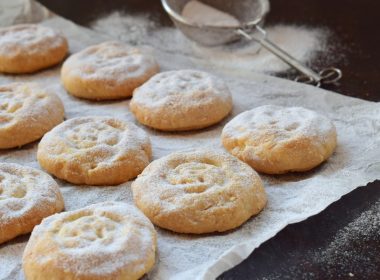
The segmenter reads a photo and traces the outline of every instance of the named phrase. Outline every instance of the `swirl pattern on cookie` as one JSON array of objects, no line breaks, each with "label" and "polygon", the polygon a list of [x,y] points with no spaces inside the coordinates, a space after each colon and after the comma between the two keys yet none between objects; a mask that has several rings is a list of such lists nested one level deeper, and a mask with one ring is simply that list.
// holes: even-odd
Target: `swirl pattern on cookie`
[{"label": "swirl pattern on cookie", "polygon": [[143,124],[159,130],[176,131],[198,129],[212,125],[220,121],[229,114],[232,108],[232,98],[228,88],[224,81],[210,74],[204,72],[193,70],[179,70],[159,73],[153,77],[147,82],[135,90],[130,104],[130,108],[139,122]]},{"label": "swirl pattern on cookie", "polygon": [[152,162],[132,184],[133,195],[135,203],[153,223],[163,228],[182,233],[196,233],[196,234],[225,231],[238,227],[252,216],[258,214],[266,204],[266,194],[261,180],[255,171],[247,165],[234,157],[225,153],[210,150],[208,151],[196,151],[179,153],[174,153]]},{"label": "swirl pattern on cookie", "polygon": [[68,120],[55,128],[44,136],[39,145],[37,155],[38,160],[41,166],[50,173],[60,178],[75,184],[98,185],[116,185],[127,181],[137,176],[149,163],[151,156],[151,148],[149,138],[145,132],[131,123],[110,117],[81,117]]},{"label": "swirl pattern on cookie", "polygon": [[52,66],[62,61],[66,55],[68,50],[67,40],[58,32],[48,27],[32,24],[21,24],[8,27],[0,28],[0,72],[11,73],[28,73]]},{"label": "swirl pattern on cookie", "polygon": [[327,118],[313,111],[300,107],[285,107],[270,105],[266,105],[241,113],[228,123],[224,128],[222,134],[222,143],[229,152],[250,165],[256,170],[264,173],[275,174],[280,174],[293,171],[306,171],[311,169],[318,165],[330,157],[336,147],[337,139],[336,130],[334,124]]},{"label": "swirl pattern on cookie", "polygon": [[0,163],[0,244],[16,237],[20,235],[28,233],[32,231],[35,225],[39,224],[43,218],[49,216],[62,210],[64,206],[63,199],[57,184],[50,176],[39,170],[16,164]]},{"label": "swirl pattern on cookie", "polygon": [[151,55],[147,54],[136,48],[130,47],[118,42],[110,41],[89,47],[69,57],[63,65],[61,72],[61,79],[66,90],[73,95],[81,98],[97,100],[126,98],[131,96],[134,89],[142,84],[152,76],[158,72],[159,67],[155,60]]},{"label": "swirl pattern on cookie", "polygon": [[117,202],[105,202],[88,206],[84,208],[55,215],[43,220],[41,224],[34,229],[24,252],[23,261],[23,268],[27,279],[91,279],[95,280],[120,279],[138,279],[152,268],[155,262],[156,240],[156,233],[152,224],[138,209],[125,203]]},{"label": "swirl pattern on cookie", "polygon": [[0,86],[0,149],[18,147],[36,140],[40,138],[48,131],[58,124],[63,121],[64,115],[64,110],[63,105],[58,96],[51,92],[49,92],[36,83],[14,83]]}]

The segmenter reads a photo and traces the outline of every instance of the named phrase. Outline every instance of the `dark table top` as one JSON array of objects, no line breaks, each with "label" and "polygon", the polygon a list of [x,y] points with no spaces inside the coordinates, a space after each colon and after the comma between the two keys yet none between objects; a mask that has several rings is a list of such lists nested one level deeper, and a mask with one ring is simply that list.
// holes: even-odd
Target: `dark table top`
[{"label": "dark table top", "polygon": [[[264,243],[239,265],[221,275],[221,279],[380,279],[380,180],[354,191],[346,195],[319,214],[299,223],[288,226],[273,238]],[[283,23],[325,27],[333,32],[335,49],[338,66],[342,69],[344,76],[340,83],[326,88],[342,94],[373,101],[380,101],[380,43],[379,18],[380,2],[373,0],[307,0],[272,0],[267,24]],[[82,25],[87,25],[93,20],[116,10],[128,13],[149,12],[164,25],[171,25],[171,22],[162,9],[158,0],[116,0],[112,1],[98,0],[68,0],[64,1],[40,0],[41,3],[56,13]],[[312,63],[318,68],[329,67],[323,59],[318,59]],[[284,77],[293,77],[293,72],[279,74]]]}]

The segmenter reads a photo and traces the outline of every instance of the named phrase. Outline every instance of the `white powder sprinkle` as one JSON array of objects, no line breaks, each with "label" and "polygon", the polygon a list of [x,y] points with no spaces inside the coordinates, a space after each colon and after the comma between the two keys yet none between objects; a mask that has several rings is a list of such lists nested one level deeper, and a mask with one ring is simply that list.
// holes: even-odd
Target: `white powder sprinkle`
[{"label": "white powder sprinkle", "polygon": [[9,56],[16,55],[20,52],[31,54],[38,52],[46,52],[50,49],[56,48],[64,43],[64,39],[59,32],[47,27],[39,25],[20,24],[8,27],[0,28],[0,51],[1,55],[5,56]]},{"label": "white powder sprinkle", "polygon": [[[358,279],[371,279],[379,274],[378,265],[378,252],[374,249],[380,247],[380,200],[377,200],[370,208],[356,217],[352,217],[352,221],[336,233],[331,240],[327,240],[327,245],[320,249],[308,251],[299,261],[296,265],[288,265],[285,262],[272,273],[260,279],[274,280],[283,279],[285,274],[288,279],[297,279],[301,278],[312,279],[319,279],[323,276],[323,279],[348,279],[350,276]],[[300,255],[291,253],[291,257],[298,258]],[[317,271],[317,275],[312,273]]]},{"label": "white powder sprinkle", "polygon": [[[301,221],[320,212],[330,204],[357,187],[379,178],[380,165],[378,165],[380,140],[376,133],[380,112],[378,104],[351,98],[283,80],[250,73],[249,78],[245,80],[237,79],[231,75],[221,75],[230,88],[234,98],[234,109],[230,118],[242,112],[261,105],[270,104],[285,106],[302,106],[325,114],[334,120],[339,136],[339,142],[336,152],[327,163],[313,172],[274,177],[263,176],[268,197],[268,205],[261,214],[250,220],[237,230],[224,234],[195,237],[187,235],[177,235],[157,228],[158,234],[158,258],[153,270],[149,275],[149,279],[213,279],[223,271],[239,263],[261,244],[290,223]],[[129,100],[104,102],[90,102],[72,97],[64,91],[59,81],[59,68],[53,68],[33,75],[21,76],[0,75],[0,83],[6,83],[19,80],[34,80],[50,86],[61,98],[65,105],[67,118],[96,115],[102,116],[107,115],[135,121],[128,108]],[[190,63],[193,48],[177,30],[170,28],[153,30],[149,27],[146,32],[154,36],[146,38],[140,36],[136,38],[147,44],[152,40],[157,43],[155,47],[156,57],[162,69],[169,70],[194,67],[200,69],[199,64]],[[154,158],[160,158],[172,152],[200,148],[220,148],[220,133],[225,122],[213,127],[192,133],[164,133],[144,128],[152,140]],[[132,195],[130,189],[130,182],[114,187],[95,187],[85,188],[58,181],[65,199],[66,210],[73,210],[93,203],[111,200],[119,200],[132,204]],[[110,38],[87,30],[59,17],[54,16],[43,24],[64,31],[69,40],[71,50],[76,51]],[[0,275],[5,279],[23,278],[20,266],[23,244],[28,240],[19,238],[1,247]],[[37,144],[32,144],[17,150],[5,150],[0,152],[1,160],[5,162],[19,162],[32,166],[39,166],[35,159]],[[125,27],[116,25],[104,27],[105,34],[114,36],[120,31],[126,33]],[[131,24],[138,19],[131,17]],[[188,46],[187,50],[181,50],[182,46]],[[356,271],[348,270],[353,274],[357,275]]]},{"label": "white powder sprinkle", "polygon": [[380,200],[378,200],[372,207],[358,216],[358,217],[337,233],[333,239],[324,251],[315,253],[314,262],[319,263],[323,266],[328,276],[333,276],[342,271],[347,271],[346,275],[340,275],[353,277],[355,276],[374,275],[378,269],[375,259],[378,254],[374,253],[380,244]]},{"label": "white powder sprinkle", "polygon": [[[189,56],[193,56],[203,66],[210,69],[217,68],[223,72],[230,73],[235,73],[236,71],[247,72],[277,73],[289,70],[289,66],[267,51],[260,48],[258,44],[254,42],[239,41],[239,42],[217,47],[207,47],[201,46],[189,40],[177,29],[173,27],[162,27],[146,15],[125,15],[118,12],[114,12],[94,22],[91,26],[92,29],[104,33],[108,33],[112,29],[112,36],[122,41],[132,44],[145,44],[164,52],[177,53]],[[271,40],[300,61],[306,64],[311,63],[319,53],[323,56],[330,56],[328,42],[330,36],[330,32],[323,28],[312,28],[304,26],[290,25],[285,25],[281,24],[266,28],[268,36]]]},{"label": "white powder sprinkle", "polygon": [[192,1],[187,2],[182,11],[182,16],[190,22],[194,24],[202,24],[215,26],[219,26],[238,27],[240,22],[233,16],[229,14],[223,12],[196,0],[192,0]]},{"label": "white powder sprinkle", "polygon": [[[25,262],[36,263],[40,271],[50,265],[52,257],[57,258],[53,265],[53,269],[73,273],[79,279],[89,275],[96,279],[109,278],[114,275],[118,275],[121,270],[128,270],[132,275],[143,268],[155,250],[151,248],[156,240],[153,224],[136,208],[125,203],[115,202],[104,202],[95,204],[73,211],[69,211],[53,215],[43,220],[41,224],[36,226],[25,249],[25,255],[32,255],[30,259],[26,258]],[[47,243],[49,254],[43,254],[45,247]],[[134,270],[130,263],[139,263]]]},{"label": "white powder sprinkle", "polygon": [[55,181],[48,175],[36,169],[16,164],[10,164],[0,163],[0,243],[8,239],[3,237],[2,234],[5,234],[10,227],[14,228],[14,234],[22,234],[22,230],[17,227],[11,227],[15,224],[25,222],[26,217],[33,217],[36,219],[43,218],[44,215],[48,215],[60,210],[63,208],[62,197]]},{"label": "white powder sprinkle", "polygon": [[133,45],[138,45],[145,42],[143,41],[149,37],[150,31],[154,29],[157,25],[154,21],[150,19],[149,15],[145,14],[140,14],[136,16],[126,16],[125,14],[118,12],[114,12],[106,16],[95,21],[92,25],[92,29],[108,34],[111,29],[112,31],[112,36],[116,39],[118,39],[122,41],[126,41]]},{"label": "white powder sprinkle", "polygon": [[100,44],[91,46],[70,56],[64,63],[62,72],[67,76],[73,76],[76,78],[87,80],[102,80],[104,84],[107,82],[115,84],[110,88],[117,88],[118,86],[125,85],[126,82],[131,79],[138,79],[142,76],[148,75],[152,75],[158,67],[154,58],[150,55],[143,53],[137,48],[127,46],[116,41],[108,41]]},{"label": "white powder sprinkle", "polygon": [[301,135],[309,138],[314,137],[322,143],[325,143],[324,136],[330,134],[335,129],[331,121],[327,118],[313,111],[300,107],[284,107],[272,105],[264,105],[242,113],[237,116],[226,125],[223,130],[223,134],[234,139],[238,140],[246,138],[250,134],[250,139],[254,139],[261,136],[260,133],[261,130],[269,130],[265,133],[273,133],[276,137],[277,141],[286,140],[291,136],[297,135]]},{"label": "white powder sprinkle", "polygon": [[[135,91],[133,97],[133,102],[152,111],[162,110],[162,108],[170,104],[183,107],[183,111],[186,108],[195,108],[210,102],[227,103],[231,102],[231,95],[226,85],[223,80],[206,72],[190,70],[181,70],[177,71],[170,71],[162,72],[156,75],[137,89]],[[201,93],[206,93],[208,96],[199,97]]]}]

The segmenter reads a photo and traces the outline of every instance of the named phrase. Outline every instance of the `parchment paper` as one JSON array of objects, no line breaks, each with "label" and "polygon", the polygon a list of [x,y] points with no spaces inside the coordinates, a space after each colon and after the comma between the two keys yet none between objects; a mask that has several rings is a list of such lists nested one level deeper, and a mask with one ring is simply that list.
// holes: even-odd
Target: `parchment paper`
[{"label": "parchment paper", "polygon": [[[380,104],[343,96],[335,93],[285,80],[257,74],[247,73],[238,77],[232,74],[219,73],[227,82],[233,94],[234,106],[232,115],[222,123],[213,127],[195,132],[173,134],[156,132],[143,127],[151,136],[154,158],[156,159],[172,152],[200,147],[218,147],[222,149],[220,142],[220,132],[226,122],[239,113],[257,106],[268,104],[291,106],[303,106],[324,114],[332,119],[338,130],[338,146],[333,156],[324,164],[311,172],[279,176],[262,176],[269,197],[268,205],[260,215],[251,219],[240,228],[223,234],[212,234],[200,236],[180,235],[156,228],[158,232],[158,248],[157,261],[154,269],[147,277],[151,279],[212,279],[240,262],[262,243],[272,237],[287,225],[301,221],[320,212],[343,195],[380,177]],[[128,108],[129,100],[109,102],[89,102],[72,97],[65,92],[59,81],[59,66],[31,75],[0,75],[0,84],[16,81],[38,81],[55,91],[64,102],[67,119],[79,116],[92,115],[111,115],[130,120],[136,123]],[[79,187],[58,180],[65,200],[67,210],[72,210],[94,203],[109,200],[119,200],[132,203],[130,187],[130,182],[114,187]],[[42,24],[61,30],[69,40],[71,54],[89,45],[107,40],[108,36],[95,33],[57,16],[42,20]],[[17,238],[0,246],[0,279],[24,279],[21,267],[21,256],[29,235]],[[153,45],[151,49],[164,70],[186,68],[199,68],[197,59],[179,54],[155,50]],[[0,151],[0,162],[15,162],[39,168],[36,158],[37,143],[33,143],[19,149]],[[18,22],[25,16],[26,21],[35,21],[25,9],[19,9],[14,5],[13,13]],[[0,25],[10,25],[13,21],[3,11],[0,15]],[[4,11],[5,1],[1,1],[0,8]],[[213,69],[214,73],[218,74],[218,69]]]}]

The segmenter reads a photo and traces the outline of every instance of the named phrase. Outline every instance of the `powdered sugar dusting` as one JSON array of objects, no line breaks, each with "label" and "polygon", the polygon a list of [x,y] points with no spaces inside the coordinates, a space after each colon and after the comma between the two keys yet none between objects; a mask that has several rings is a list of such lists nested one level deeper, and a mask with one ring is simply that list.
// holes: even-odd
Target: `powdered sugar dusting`
[{"label": "powdered sugar dusting", "polygon": [[[247,71],[269,73],[279,73],[287,70],[291,67],[266,50],[262,48],[255,42],[248,43],[244,41],[228,45],[210,48],[194,45],[193,49],[196,55],[203,59],[203,63],[214,68],[222,68],[226,72],[245,72]],[[330,56],[327,43],[329,36],[328,31],[320,28],[312,28],[303,26],[278,24],[280,25],[270,26],[266,28],[268,38],[274,43],[279,46],[301,62],[307,64],[311,64],[318,54],[324,57]]]},{"label": "powdered sugar dusting", "polygon": [[286,270],[288,276],[293,279],[297,278],[318,279],[322,278],[327,279],[375,279],[379,272],[377,262],[379,258],[378,252],[374,249],[380,245],[380,200],[377,200],[365,211],[356,216],[354,211],[349,211],[353,216],[346,217],[351,221],[347,225],[339,230],[330,240],[326,240],[326,244],[321,248],[310,250],[304,256],[300,258],[296,266],[287,267],[285,263],[278,269],[264,278],[271,280],[279,279],[283,279],[283,271]]},{"label": "powdered sugar dusting", "polygon": [[[378,257],[373,248],[377,248],[380,242],[380,201],[378,201],[366,211],[362,213],[344,228],[337,232],[333,240],[330,242],[325,250],[314,252],[313,257],[313,262],[321,265],[321,268],[328,277],[336,277],[337,273],[336,270],[341,271],[346,271],[346,275],[338,275],[342,277],[347,276],[356,278],[367,277],[364,275],[374,275],[378,274],[378,268],[374,258]],[[367,257],[372,255],[372,259]],[[374,255],[370,254],[373,250]]]},{"label": "powdered sugar dusting", "polygon": [[[224,234],[195,237],[186,235],[177,235],[158,228],[158,258],[153,271],[148,275],[152,279],[213,279],[225,270],[239,263],[264,241],[269,239],[288,224],[298,222],[318,213],[345,194],[360,186],[379,178],[380,140],[377,131],[380,113],[379,104],[347,97],[312,87],[245,71],[246,79],[238,79],[232,70],[228,75],[220,75],[228,85],[234,97],[234,109],[231,117],[260,105],[302,106],[326,115],[334,122],[339,136],[337,150],[327,163],[312,172],[282,176],[262,176],[268,195],[268,205],[261,214],[250,220],[237,230]],[[128,101],[93,103],[74,98],[66,93],[59,82],[59,69],[51,69],[29,76],[0,76],[0,82],[5,83],[17,80],[35,80],[47,85],[59,95],[65,104],[67,118],[97,115],[108,115],[136,122],[128,109]],[[151,137],[154,157],[159,158],[176,151],[204,148],[220,148],[220,134],[225,121],[213,127],[190,133],[164,133],[144,128]],[[119,186],[103,188],[99,187],[83,188],[65,182],[59,181],[66,203],[66,210],[73,210],[93,203],[111,200],[123,201],[132,204],[132,195],[130,189],[130,182]],[[173,40],[184,36],[168,28],[169,37],[156,37],[163,34],[161,29],[154,37],[162,45],[154,47],[155,55],[162,68],[167,70],[197,68],[204,68],[193,55],[179,50]],[[54,17],[43,24],[65,31],[72,49],[77,50],[110,39],[108,36],[90,31],[58,17]],[[3,257],[0,266],[1,275],[5,278],[11,277],[23,279],[20,268],[22,249],[27,239],[16,239],[14,243],[8,243],[0,248],[0,253]],[[3,162],[18,162],[37,167],[36,155],[37,145],[33,144],[18,150],[0,150],[0,157]],[[119,35],[118,31],[126,28],[108,25],[104,33]],[[220,73],[216,67],[213,72]],[[130,17],[130,22],[136,18]]]},{"label": "powdered sugar dusting", "polygon": [[[34,229],[29,242],[25,250],[26,262],[31,261],[29,254],[34,255],[33,260],[37,262],[39,267],[49,265],[53,257],[52,254],[56,254],[57,261],[52,262],[65,271],[69,271],[76,275],[95,275],[99,277],[110,277],[114,273],[127,270],[132,275],[144,268],[154,255],[155,249],[156,237],[153,226],[147,218],[133,206],[119,202],[105,202],[91,205],[87,207],[50,216]],[[38,246],[41,255],[34,251]],[[49,251],[45,251],[47,245]]]},{"label": "powdered sugar dusting", "polygon": [[221,26],[235,27],[239,27],[239,21],[233,16],[216,9],[199,1],[193,0],[188,2],[187,2],[182,11],[182,16],[191,23],[201,25],[205,24],[206,25],[216,26],[223,27]]},{"label": "powdered sugar dusting", "polygon": [[176,71],[168,71],[157,74],[139,88],[135,90],[132,101],[135,103],[153,110],[158,107],[166,106],[171,103],[183,107],[196,107],[200,105],[200,103],[207,103],[211,101],[218,100],[226,103],[231,102],[231,95],[223,80],[205,72],[192,70],[180,70]]},{"label": "powdered sugar dusting", "polygon": [[144,54],[138,49],[129,47],[118,42],[112,41],[89,47],[73,55],[65,61],[62,71],[67,75],[79,76],[83,79],[92,80],[97,79],[101,79],[124,83],[129,79],[138,77],[149,74],[154,69],[158,67],[152,55]]},{"label": "powdered sugar dusting", "polygon": [[120,12],[115,11],[106,16],[95,21],[92,25],[92,29],[108,34],[108,33],[112,25],[113,38],[130,43],[132,45],[140,45],[145,43],[145,40],[150,37],[157,27],[157,23],[151,19],[149,14],[128,15],[128,16]]},{"label": "powdered sugar dusting", "polygon": [[16,164],[4,163],[0,163],[0,227],[5,230],[14,223],[18,223],[17,219],[21,218],[31,212],[37,214],[36,209],[47,209],[54,208],[56,204],[62,206],[62,198],[58,186],[52,178],[39,170]]},{"label": "powdered sugar dusting", "polygon": [[29,24],[21,24],[19,25],[15,25],[10,27],[0,28],[0,54],[7,56],[20,53],[20,52],[27,53],[40,52],[41,50],[45,51],[49,48],[54,48],[60,46],[64,43],[65,39],[56,31],[50,28],[44,26]]},{"label": "powdered sugar dusting", "polygon": [[[160,27],[158,23],[153,20],[147,15],[142,14],[138,15],[125,15],[119,12],[115,12],[97,20],[90,26],[95,30],[107,34],[111,29],[113,35],[120,40],[131,44],[136,43],[149,45],[163,52],[174,54],[180,54],[191,57],[197,65],[201,65],[207,69],[220,71],[229,74],[246,76],[247,72],[279,73],[288,70],[289,66],[264,49],[260,49],[259,45],[254,42],[249,43],[244,41],[223,46],[207,48],[190,41],[177,29],[172,27]],[[332,55],[336,57],[336,53],[330,55],[328,43],[330,35],[329,31],[323,28],[319,28],[295,25],[286,25],[280,24],[278,25],[266,27],[266,29],[269,39],[303,63],[311,63],[318,53],[321,57],[321,59],[330,60]],[[130,29],[137,30],[134,32],[129,32]]]},{"label": "powdered sugar dusting", "polygon": [[132,184],[134,200],[136,204],[155,224],[177,232],[202,233],[228,230],[236,227],[247,220],[251,216],[260,212],[266,203],[266,195],[259,177],[256,172],[248,166],[227,153],[212,149],[203,150],[199,149],[193,151],[172,153],[151,163]]},{"label": "powdered sugar dusting", "polygon": [[[240,162],[226,153],[219,150],[205,150],[200,149],[191,151],[174,153],[155,161],[149,165],[133,184],[134,193],[138,193],[142,201],[148,202],[152,205],[163,205],[166,210],[162,210],[162,213],[169,211],[180,211],[185,209],[190,205],[186,205],[186,200],[201,200],[211,196],[216,193],[223,193],[227,195],[233,192],[233,187],[252,189],[255,193],[257,180],[256,173],[246,165]],[[236,197],[230,201],[226,201],[224,206],[228,207],[228,203],[236,203],[239,198]],[[223,196],[221,196],[220,204],[223,204]],[[206,208],[212,205],[202,205]]]},{"label": "powdered sugar dusting", "polygon": [[8,127],[27,118],[31,122],[38,118],[49,118],[49,109],[52,104],[62,103],[54,93],[48,93],[45,88],[36,83],[10,83],[12,84],[0,85],[0,133],[5,132]]},{"label": "powdered sugar dusting", "polygon": [[39,148],[51,158],[64,158],[68,161],[76,161],[78,157],[81,157],[81,167],[87,172],[93,169],[100,168],[106,168],[110,165],[114,164],[125,159],[128,154],[135,154],[136,160],[149,161],[150,153],[150,141],[148,136],[144,131],[137,127],[132,123],[110,117],[98,117],[88,117],[74,118],[64,122],[56,127],[45,135],[41,141]]},{"label": "powdered sugar dusting", "polygon": [[319,137],[322,142],[324,137],[324,136],[330,134],[335,129],[332,123],[329,119],[310,110],[300,107],[284,107],[272,105],[266,105],[244,112],[237,116],[226,125],[223,130],[223,134],[226,136],[236,138],[243,138],[249,133],[253,138],[255,135],[255,130],[265,129],[269,129],[275,133],[278,140],[287,139],[289,135],[302,135],[306,137]]}]

